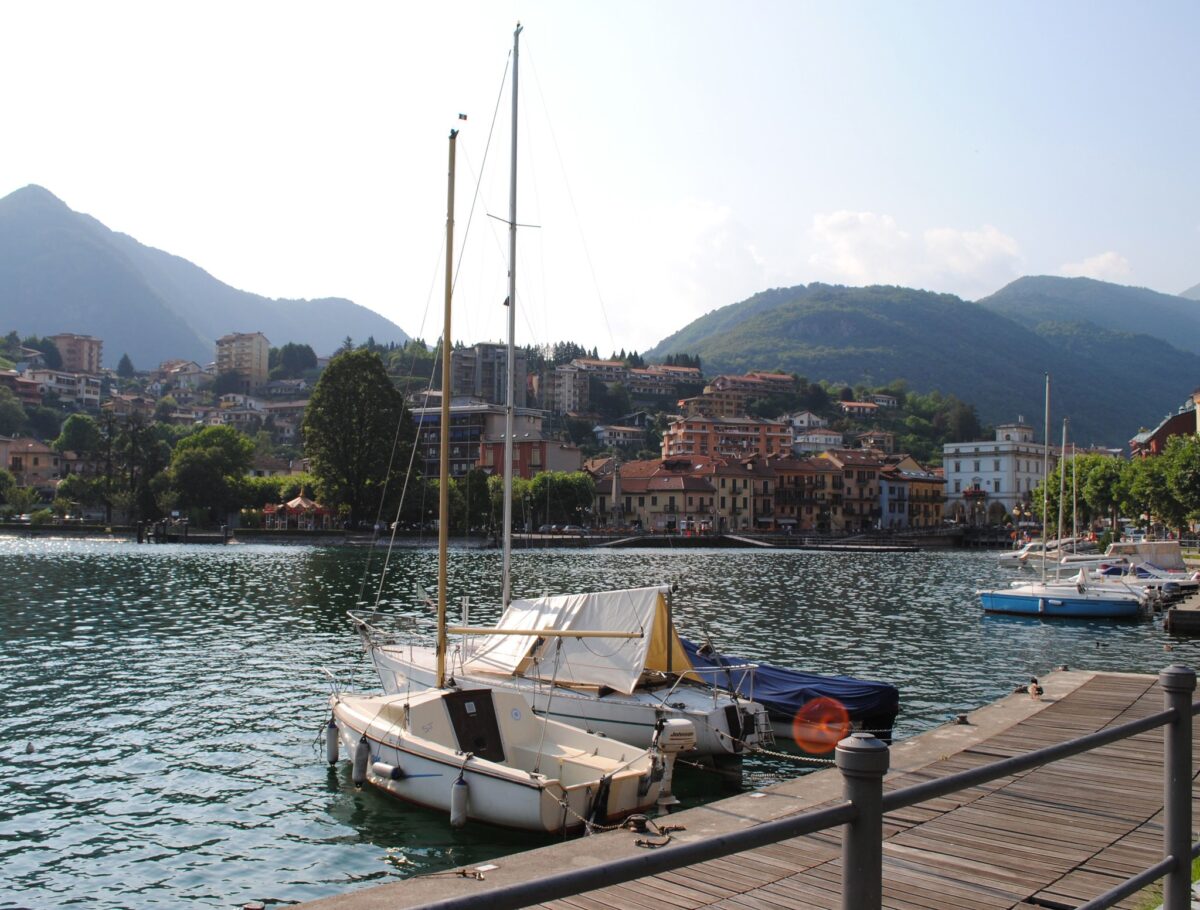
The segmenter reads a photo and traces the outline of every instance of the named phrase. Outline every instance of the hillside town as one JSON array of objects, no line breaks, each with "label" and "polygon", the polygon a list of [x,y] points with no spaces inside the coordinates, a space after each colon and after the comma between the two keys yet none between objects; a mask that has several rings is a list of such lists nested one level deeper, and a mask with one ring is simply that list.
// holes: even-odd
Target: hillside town
[{"label": "hillside town", "polygon": [[[1063,454],[1055,445],[1047,452],[1033,425],[1020,416],[977,438],[952,440],[922,461],[899,442],[903,390],[844,390],[836,400],[812,385],[814,406],[771,413],[771,405],[794,403],[805,380],[768,370],[708,377],[684,355],[679,363],[641,364],[638,357],[573,356],[565,362],[532,366],[524,349],[514,357],[514,476],[528,481],[543,473],[584,474],[590,482],[590,504],[577,499],[567,510],[528,511],[521,530],[533,531],[534,514],[570,527],[687,534],[753,532],[820,534],[928,531],[951,525],[1013,525],[1033,512],[1033,494]],[[68,333],[50,336],[37,347],[21,346],[13,332],[6,341],[17,348],[14,368],[0,371],[0,403],[15,402],[28,416],[56,409],[61,419],[43,420],[32,433],[0,436],[0,462],[11,476],[8,495],[0,486],[0,502],[11,518],[46,510],[61,517],[102,517],[98,510],[59,495],[63,481],[104,471],[96,451],[78,452],[62,446],[62,419],[77,413],[114,426],[158,424],[174,428],[178,438],[213,426],[231,428],[255,444],[243,471],[251,478],[306,478],[295,491],[302,503],[291,527],[336,526],[339,504],[318,505],[302,435],[311,392],[328,361],[295,344],[276,351],[262,333],[229,333],[216,341],[212,363],[170,360],[139,374],[124,359],[118,371],[102,369],[103,339]],[[451,351],[451,476],[460,483],[475,471],[492,478],[503,473],[508,349],[502,344],[481,343]],[[440,450],[439,390],[408,391],[416,468],[424,477],[435,477]],[[1136,433],[1129,443],[1133,457],[1161,454],[1169,437],[1198,433],[1196,392],[1156,428]],[[257,501],[214,519],[236,525],[250,505],[266,527],[289,527],[287,502]],[[107,503],[104,521],[127,520],[119,503]],[[1090,448],[1076,453],[1117,459],[1121,450]],[[299,349],[305,352],[288,370],[280,365]],[[614,403],[629,409],[610,421]],[[59,356],[47,355],[47,340]]]}]

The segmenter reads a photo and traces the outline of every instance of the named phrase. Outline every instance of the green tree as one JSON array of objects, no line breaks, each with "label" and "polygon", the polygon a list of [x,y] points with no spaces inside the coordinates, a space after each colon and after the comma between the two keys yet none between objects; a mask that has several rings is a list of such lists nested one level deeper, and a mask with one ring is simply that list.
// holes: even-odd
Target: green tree
[{"label": "green tree", "polygon": [[102,434],[99,426],[94,418],[85,414],[72,414],[64,421],[59,435],[51,443],[58,452],[73,452],[82,459],[89,460],[102,450]]},{"label": "green tree", "polygon": [[1137,458],[1126,463],[1127,481],[1130,501],[1138,515],[1145,513],[1168,528],[1180,528],[1186,516],[1186,511],[1172,493],[1168,480],[1167,461],[1162,457]]},{"label": "green tree", "polygon": [[271,350],[272,357],[270,379],[291,379],[300,377],[306,372],[317,368],[317,356],[311,347],[306,344],[298,344],[289,342],[280,348]]},{"label": "green tree", "polygon": [[495,523],[488,486],[488,474],[480,469],[472,469],[455,482],[462,494],[463,514],[457,528],[464,532],[468,532],[473,528],[481,528],[486,532],[490,532]]},{"label": "green tree", "polygon": [[62,368],[63,363],[61,354],[56,345],[50,338],[39,338],[35,335],[31,335],[22,342],[25,347],[40,351],[48,368],[57,370]]},{"label": "green tree", "polygon": [[238,373],[230,371],[221,373],[215,378],[210,388],[212,394],[216,399],[225,394],[241,392],[245,384],[242,376]]},{"label": "green tree", "polygon": [[303,431],[306,452],[327,504],[348,505],[351,522],[357,522],[372,518],[378,513],[389,480],[388,473],[390,466],[407,466],[414,433],[402,396],[391,383],[379,354],[359,349],[339,354],[328,365],[314,389],[304,416]]},{"label": "green tree", "polygon": [[38,494],[34,488],[27,486],[14,486],[8,490],[6,497],[7,505],[11,506],[14,512],[18,514],[29,513],[38,502]]},{"label": "green tree", "polygon": [[6,469],[0,467],[0,504],[7,502],[7,498],[10,491],[15,488],[16,484],[14,476]]},{"label": "green tree", "polygon": [[12,436],[18,434],[27,423],[27,414],[20,402],[11,390],[6,387],[0,386],[0,435]]},{"label": "green tree", "polygon": [[1080,488],[1081,496],[1095,515],[1109,517],[1111,530],[1116,533],[1120,506],[1125,493],[1123,482],[1122,462],[1116,458],[1101,456],[1095,456],[1098,460],[1090,469]]},{"label": "green tree", "polygon": [[1181,514],[1187,519],[1195,520],[1200,514],[1200,437],[1193,435],[1171,437],[1162,456],[1164,460],[1167,486],[1179,506]]},{"label": "green tree", "polygon": [[196,508],[208,510],[210,516],[223,521],[226,514],[240,507],[242,495],[242,482],[253,455],[253,443],[235,429],[225,426],[206,428],[179,441],[172,455],[169,468],[171,485],[182,508]]},{"label": "green tree", "polygon": [[131,379],[136,375],[136,371],[128,353],[123,353],[119,361],[117,369],[117,375],[123,379]]}]

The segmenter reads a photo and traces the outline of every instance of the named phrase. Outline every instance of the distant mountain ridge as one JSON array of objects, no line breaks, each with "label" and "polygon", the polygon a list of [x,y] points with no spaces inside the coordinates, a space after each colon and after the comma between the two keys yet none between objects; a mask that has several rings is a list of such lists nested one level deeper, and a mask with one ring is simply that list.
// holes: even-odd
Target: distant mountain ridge
[{"label": "distant mountain ridge", "polygon": [[1182,292],[1179,296],[1188,299],[1200,301],[1200,284],[1198,284]]},{"label": "distant mountain ridge", "polygon": [[1075,321],[1040,321],[1035,329],[982,305],[945,294],[895,287],[851,287],[814,284],[765,291],[701,317],[643,354],[647,359],[660,359],[671,353],[700,354],[706,375],[757,368],[774,369],[838,383],[880,385],[903,378],[914,391],[940,390],[975,405],[983,421],[997,423],[1023,415],[1030,424],[1041,425],[1043,374],[1050,371],[1053,381],[1052,419],[1071,416],[1072,436],[1078,443],[1124,446],[1143,424],[1151,426],[1176,407],[1200,381],[1200,357],[1145,334],[1111,331],[1078,320],[1087,313],[1077,309]]},{"label": "distant mountain ridge", "polygon": [[1194,353],[1200,353],[1200,303],[1186,297],[1164,294],[1144,288],[1123,286],[1083,277],[1029,276],[1015,280],[994,294],[976,301],[979,305],[1031,328],[1046,322],[1087,322],[1107,330],[1149,335]]},{"label": "distant mountain ridge", "polygon": [[214,359],[216,339],[231,332],[262,332],[275,347],[290,342],[309,344],[319,354],[331,354],[347,335],[359,342],[372,335],[378,343],[407,341],[408,335],[388,319],[341,297],[312,300],[272,299],[230,287],[186,259],[143,245],[130,236],[112,231],[95,218],[75,212],[46,189],[31,185],[0,198],[0,330],[39,335],[73,332],[103,338],[105,364],[112,367],[126,352],[138,368],[149,368],[166,359],[181,358],[206,363]]}]

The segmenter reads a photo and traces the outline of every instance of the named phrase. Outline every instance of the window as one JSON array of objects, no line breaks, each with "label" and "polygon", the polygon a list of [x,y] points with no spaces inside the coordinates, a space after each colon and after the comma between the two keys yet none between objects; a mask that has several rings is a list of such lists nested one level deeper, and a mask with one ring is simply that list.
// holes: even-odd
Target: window
[{"label": "window", "polygon": [[1001,463],[999,459],[995,459],[994,464],[993,471],[1001,471]]},{"label": "window", "polygon": [[973,469],[975,472],[979,472],[981,468],[980,467],[981,463],[980,460],[974,460],[973,465]]},{"label": "window", "polygon": [[645,505],[645,497],[643,496],[639,496],[638,499],[638,503],[639,507],[644,507]]},{"label": "window", "polygon": [[722,496],[720,499],[720,507],[723,511],[726,507],[726,497]]},{"label": "window", "polygon": [[961,472],[961,462],[955,460],[954,467],[954,471],[957,473]]},{"label": "window", "polygon": [[1001,483],[1000,479],[994,479],[994,491],[998,494],[1001,490]]},{"label": "window", "polygon": [[651,497],[651,506],[653,507],[658,505],[658,499],[656,495],[652,496]]},{"label": "window", "polygon": [[961,481],[955,479],[954,486],[954,491],[957,493],[961,492]]}]

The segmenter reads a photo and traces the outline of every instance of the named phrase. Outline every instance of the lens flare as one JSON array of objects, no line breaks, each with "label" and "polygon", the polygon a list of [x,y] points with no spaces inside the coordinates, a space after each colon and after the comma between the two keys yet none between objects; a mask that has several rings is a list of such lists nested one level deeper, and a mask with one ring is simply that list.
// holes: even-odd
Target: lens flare
[{"label": "lens flare", "polygon": [[850,718],[847,710],[838,700],[825,696],[818,696],[804,704],[792,719],[792,737],[797,746],[808,753],[817,754],[824,754],[833,750],[839,741],[847,736],[850,730]]}]

